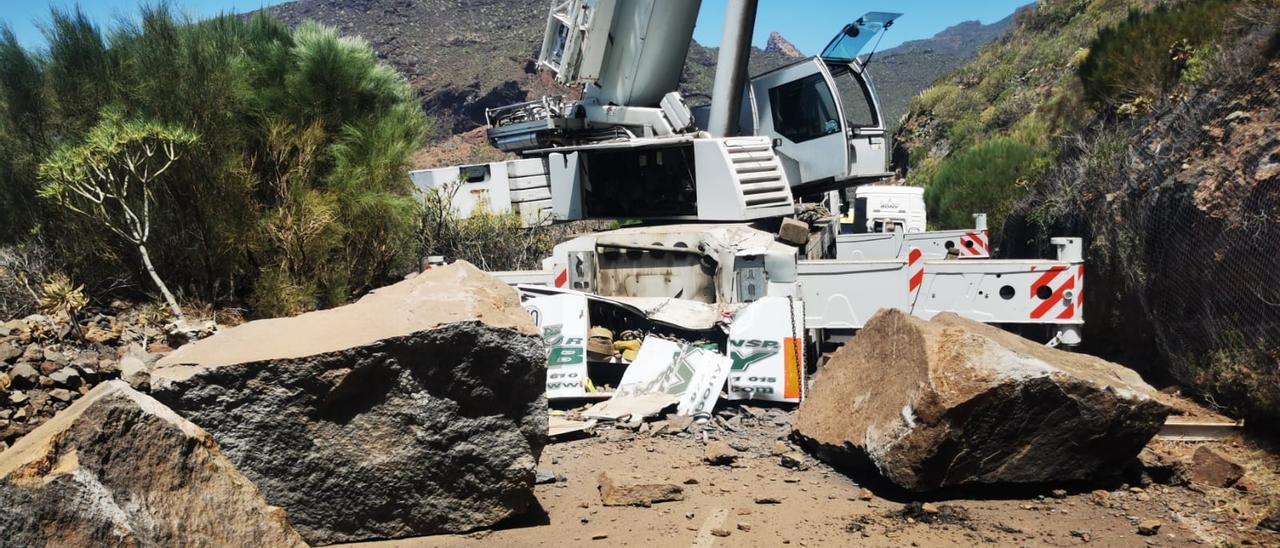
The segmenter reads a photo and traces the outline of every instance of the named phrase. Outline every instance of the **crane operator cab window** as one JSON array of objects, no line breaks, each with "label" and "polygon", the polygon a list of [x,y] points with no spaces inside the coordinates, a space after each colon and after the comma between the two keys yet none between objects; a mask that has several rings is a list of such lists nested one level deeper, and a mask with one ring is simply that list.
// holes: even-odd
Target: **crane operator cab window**
[{"label": "crane operator cab window", "polygon": [[870,128],[881,127],[870,85],[859,74],[855,73],[853,66],[845,64],[828,65],[836,85],[844,115],[849,127],[854,128]]},{"label": "crane operator cab window", "polygon": [[821,74],[815,73],[801,79],[777,86],[769,90],[774,130],[792,142],[799,143],[840,132],[841,127],[835,102],[828,84]]},{"label": "crane operator cab window", "polygon": [[892,24],[899,14],[871,12],[843,28],[820,55],[758,75],[750,80],[751,106],[755,114],[757,135],[770,136],[793,191],[818,191],[831,185],[842,187],[880,179],[886,176],[888,155],[885,130],[874,88],[859,57],[862,48]]}]

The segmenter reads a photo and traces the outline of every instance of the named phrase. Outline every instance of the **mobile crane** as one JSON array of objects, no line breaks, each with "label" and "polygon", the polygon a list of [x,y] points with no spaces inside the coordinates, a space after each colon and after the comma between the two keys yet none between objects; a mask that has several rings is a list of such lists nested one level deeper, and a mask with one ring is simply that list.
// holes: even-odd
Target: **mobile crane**
[{"label": "mobile crane", "polygon": [[[1077,345],[1082,323],[1083,262],[1078,238],[1055,238],[1057,260],[990,260],[984,215],[975,216],[975,229],[938,232],[858,230],[842,235],[839,213],[812,224],[805,239],[787,242],[776,237],[775,229],[803,203],[821,203],[833,212],[848,210],[842,190],[889,178],[887,129],[862,49],[901,15],[872,11],[843,26],[821,53],[748,79],[746,71],[757,0],[728,0],[710,107],[691,109],[677,90],[701,0],[561,0],[552,5],[537,66],[580,93],[580,98],[550,97],[487,110],[487,139],[495,148],[518,155],[516,160],[412,172],[411,177],[423,190],[458,184],[452,203],[461,216],[477,211],[518,213],[527,224],[592,219],[642,220],[643,225],[578,236],[556,246],[539,271],[495,273],[518,287],[546,333],[551,350],[547,395],[553,399],[591,397],[592,363],[586,352],[589,327],[608,321],[621,328],[643,324],[651,330],[708,341],[734,362],[727,384],[730,399],[802,400],[807,362],[813,363],[823,346],[842,341],[881,308],[901,308],[925,319],[946,310],[989,323],[1049,325],[1052,344]],[[881,199],[875,208],[897,227],[891,208]]]}]

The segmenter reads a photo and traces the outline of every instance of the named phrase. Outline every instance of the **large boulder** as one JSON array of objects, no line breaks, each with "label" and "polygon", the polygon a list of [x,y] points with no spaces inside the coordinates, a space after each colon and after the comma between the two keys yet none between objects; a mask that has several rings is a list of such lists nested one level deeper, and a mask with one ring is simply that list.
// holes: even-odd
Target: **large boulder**
[{"label": "large boulder", "polygon": [[151,371],[152,395],[211,432],[238,467],[262,489],[268,501],[289,510],[291,522],[309,543],[320,544],[465,531],[488,526],[524,511],[532,501],[536,463],[546,439],[545,354],[535,326],[513,289],[469,264],[460,262],[378,290],[351,305],[289,318],[254,321],[184,346],[163,358]]},{"label": "large boulder", "polygon": [[994,327],[947,313],[926,322],[896,310],[881,311],[814,376],[810,392],[798,410],[794,432],[821,458],[839,466],[858,467],[869,464],[898,486],[916,491],[968,484],[1010,484],[1087,480],[1122,469],[1159,430],[1170,409],[1159,401],[1161,396],[1130,369],[1091,356],[1052,349]]},{"label": "large boulder", "polygon": [[119,380],[101,384],[0,455],[0,546],[303,546],[302,539],[290,528],[284,510],[268,505],[256,487],[234,467],[207,432]]}]

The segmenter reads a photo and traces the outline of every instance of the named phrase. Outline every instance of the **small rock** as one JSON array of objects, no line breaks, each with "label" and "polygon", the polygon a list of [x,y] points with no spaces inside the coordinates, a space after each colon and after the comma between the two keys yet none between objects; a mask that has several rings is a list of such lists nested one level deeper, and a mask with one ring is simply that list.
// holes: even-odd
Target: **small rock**
[{"label": "small rock", "polygon": [[920,508],[923,513],[931,515],[935,515],[939,513],[939,508],[936,504],[932,503],[923,503]]},{"label": "small rock", "polygon": [[28,401],[29,397],[25,392],[21,391],[14,391],[9,394],[8,400],[12,404],[19,405],[24,403]]},{"label": "small rock", "polygon": [[1214,487],[1229,487],[1245,475],[1243,467],[1228,458],[1220,452],[1210,446],[1202,445],[1194,452],[1190,466],[1189,474],[1193,482]]},{"label": "small rock", "polygon": [[1137,534],[1145,536],[1152,536],[1157,535],[1162,525],[1160,522],[1153,520],[1144,520],[1138,524]]},{"label": "small rock", "polygon": [[607,472],[601,472],[598,478],[598,488],[602,504],[606,506],[650,506],[654,503],[684,500],[683,488],[677,485],[669,484],[648,484],[618,485]]},{"label": "small rock", "polygon": [[723,466],[731,465],[737,460],[738,456],[737,452],[728,443],[721,441],[717,441],[705,445],[703,460],[707,463],[712,465]]},{"label": "small rock", "polygon": [[803,454],[796,452],[791,452],[780,456],[780,462],[781,466],[800,471],[804,471],[809,469],[809,464],[806,462]]},{"label": "small rock", "polygon": [[667,421],[668,425],[667,432],[673,434],[686,431],[693,423],[693,417],[676,415],[667,417]]},{"label": "small rock", "polygon": [[74,397],[74,393],[64,388],[58,388],[53,390],[49,391],[48,396],[54,399],[65,402],[70,401]]},{"label": "small rock", "polygon": [[535,484],[546,484],[555,483],[557,480],[557,476],[555,472],[547,469],[536,469]]},{"label": "small rock", "polygon": [[860,490],[858,498],[863,501],[871,501],[874,497],[874,493],[869,489],[864,488]]},{"label": "small rock", "polygon": [[93,324],[85,333],[84,337],[87,341],[98,344],[111,344],[119,339],[119,333],[113,330],[103,328]]},{"label": "small rock", "polygon": [[753,501],[757,504],[779,504],[782,502],[779,498],[773,497],[756,497]]},{"label": "small rock", "polygon": [[1232,487],[1239,491],[1247,493],[1255,493],[1260,492],[1260,485],[1250,476],[1246,475],[1238,480]]},{"label": "small rock", "polygon": [[663,420],[661,421],[657,421],[650,423],[648,432],[650,436],[658,436],[668,431],[670,422]]},{"label": "small rock", "polygon": [[603,540],[608,538],[608,534],[603,532],[597,532],[592,534],[591,539],[594,540]]},{"label": "small rock", "polygon": [[1093,490],[1090,495],[1090,502],[1099,506],[1107,507],[1110,503],[1110,493],[1104,490]]},{"label": "small rock", "polygon": [[40,364],[39,370],[42,375],[48,376],[60,370],[64,366],[56,362],[46,360]]},{"label": "small rock", "polygon": [[46,348],[43,353],[43,359],[46,361],[55,363],[60,367],[68,365],[70,361],[66,354],[64,353]]},{"label": "small rock", "polygon": [[23,352],[15,345],[7,341],[5,342],[0,342],[0,362],[4,362],[7,363],[12,361],[21,356]]},{"label": "small rock", "polygon": [[150,381],[150,369],[144,361],[134,354],[130,353],[120,359],[118,366],[120,373],[120,378],[125,381],[136,389],[142,389],[142,387],[149,387]]},{"label": "small rock", "polygon": [[785,442],[779,441],[775,441],[771,448],[771,456],[781,456],[790,452],[791,452],[791,448]]},{"label": "small rock", "polygon": [[1059,499],[1065,499],[1069,493],[1064,489],[1054,489],[1051,494],[1054,498]]},{"label": "small rock", "polygon": [[736,528],[741,531],[746,532],[750,532],[752,527],[750,523],[740,522],[736,524]]},{"label": "small rock", "polygon": [[70,367],[65,367],[50,374],[49,377],[53,382],[59,385],[74,388],[82,384],[82,380],[78,371]]},{"label": "small rock", "polygon": [[21,361],[30,362],[40,362],[44,360],[44,353],[43,348],[34,343],[27,346],[20,358]]},{"label": "small rock", "polygon": [[713,536],[720,537],[727,537],[731,535],[731,532],[728,530],[719,528],[715,528],[710,531]]}]

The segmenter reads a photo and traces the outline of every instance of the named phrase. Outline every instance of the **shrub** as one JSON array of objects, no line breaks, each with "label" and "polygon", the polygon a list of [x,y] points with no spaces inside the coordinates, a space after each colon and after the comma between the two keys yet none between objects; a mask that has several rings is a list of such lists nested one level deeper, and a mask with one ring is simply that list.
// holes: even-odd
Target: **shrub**
[{"label": "shrub", "polygon": [[932,221],[941,228],[964,228],[972,225],[971,214],[984,212],[988,213],[992,226],[999,226],[1021,192],[1020,185],[1033,177],[1040,155],[1031,147],[1003,137],[979,144],[948,159],[941,166],[926,187],[925,197]]},{"label": "shrub", "polygon": [[1221,34],[1230,18],[1223,15],[1231,12],[1238,0],[1202,0],[1162,5],[1150,11],[1131,10],[1127,19],[1112,27],[1099,32],[1078,72],[1088,99],[1095,103],[1113,108],[1141,97],[1162,97],[1179,82],[1194,56],[1194,52]]},{"label": "shrub", "polygon": [[518,213],[493,214],[478,208],[465,218],[461,217],[452,205],[454,197],[461,185],[453,184],[432,189],[424,194],[424,216],[419,239],[423,256],[440,255],[448,261],[465,260],[485,270],[506,270],[539,269],[541,259],[550,254],[555,243],[555,238],[550,227],[542,225],[526,228]]}]

